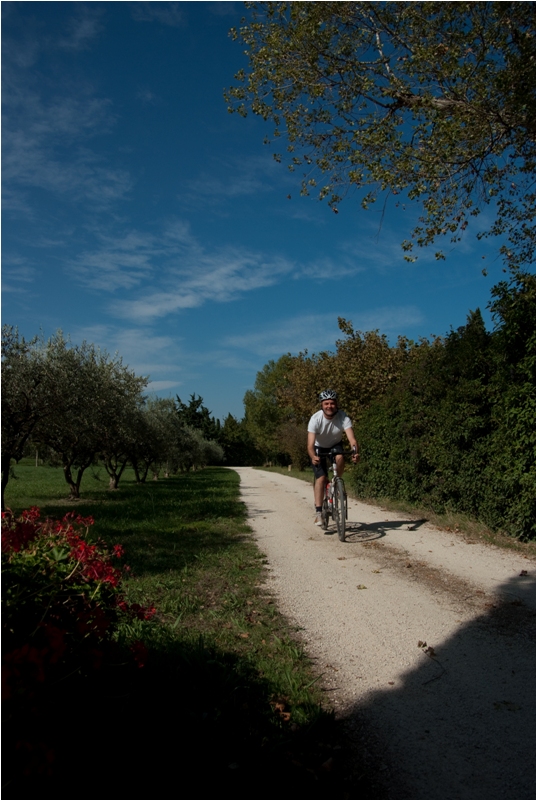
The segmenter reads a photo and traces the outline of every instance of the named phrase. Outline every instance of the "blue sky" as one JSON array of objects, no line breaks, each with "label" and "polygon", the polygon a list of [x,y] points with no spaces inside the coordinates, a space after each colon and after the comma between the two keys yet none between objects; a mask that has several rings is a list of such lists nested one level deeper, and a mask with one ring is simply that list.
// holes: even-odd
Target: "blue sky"
[{"label": "blue sky", "polygon": [[454,249],[446,242],[447,261],[436,262],[431,251],[420,251],[417,263],[405,263],[400,245],[418,216],[417,207],[362,210],[356,198],[346,198],[335,215],[324,202],[299,196],[299,177],[275,162],[263,139],[272,129],[251,114],[246,120],[228,113],[222,92],[245,61],[239,44],[228,38],[229,27],[239,24],[244,5],[233,2],[2,2],[3,198],[2,250],[3,322],[17,326],[24,336],[50,335],[60,328],[76,343],[85,339],[120,355],[135,372],[151,376],[151,389],[162,396],[201,394],[210,410],[221,419],[229,412],[243,417],[242,397],[266,362],[288,352],[330,350],[339,336],[337,316],[347,317],[357,330],[381,329],[394,343],[399,334],[414,338],[444,333],[463,324],[470,309],[486,309],[492,286],[503,277],[497,242],[478,242],[473,230]]}]

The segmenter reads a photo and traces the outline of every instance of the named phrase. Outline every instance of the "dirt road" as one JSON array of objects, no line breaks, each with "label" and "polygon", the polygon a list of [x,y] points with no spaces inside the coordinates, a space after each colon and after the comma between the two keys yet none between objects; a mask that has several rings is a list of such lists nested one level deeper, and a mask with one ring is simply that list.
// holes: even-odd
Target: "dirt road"
[{"label": "dirt road", "polygon": [[366,749],[384,774],[390,798],[453,800],[534,800],[536,796],[536,562],[522,555],[465,540],[460,535],[435,529],[424,522],[350,500],[347,542],[341,544],[335,532],[327,533],[313,524],[312,487],[294,478],[247,468],[238,468],[243,496],[259,545],[268,558],[269,585],[285,614],[300,626],[309,654],[313,655],[336,713],[347,720],[357,746]]}]

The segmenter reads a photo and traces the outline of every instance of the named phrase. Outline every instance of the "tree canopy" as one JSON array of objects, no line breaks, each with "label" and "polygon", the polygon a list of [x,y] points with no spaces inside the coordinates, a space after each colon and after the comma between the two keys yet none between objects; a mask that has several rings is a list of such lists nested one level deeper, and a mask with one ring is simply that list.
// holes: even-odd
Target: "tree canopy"
[{"label": "tree canopy", "polygon": [[[302,195],[315,191],[335,208],[351,186],[361,191],[365,208],[383,192],[419,201],[423,210],[418,224],[403,245],[411,261],[414,244],[425,246],[446,234],[456,241],[471,219],[489,205],[493,221],[480,235],[501,235],[507,238],[501,249],[508,264],[516,266],[532,263],[536,238],[533,222],[536,200],[534,177],[536,158],[536,52],[535,2],[272,2],[246,3],[248,15],[231,35],[243,43],[250,65],[235,76],[238,83],[225,92],[230,109],[245,116],[249,110],[274,124],[273,138],[286,137],[288,169],[301,171]],[[273,154],[278,161],[285,160],[281,153]]]},{"label": "tree canopy", "polygon": [[249,433],[256,445],[267,458],[275,458],[281,450],[279,438],[279,430],[281,423],[288,419],[288,410],[280,403],[280,395],[288,383],[288,378],[293,360],[289,354],[285,354],[276,361],[270,360],[256,376],[254,389],[246,392],[244,399],[244,407],[245,411],[244,422]]},{"label": "tree canopy", "polygon": [[129,439],[129,419],[143,403],[142,393],[148,380],[133,373],[117,355],[111,357],[108,353],[85,341],[79,345],[73,344],[59,331],[45,343],[39,342],[37,346],[53,377],[53,387],[59,400],[54,414],[43,418],[32,433],[34,441],[51,449],[61,464],[73,498],[79,497],[81,479],[85,470],[101,455],[112,480],[117,484],[122,470],[119,464],[126,461],[126,443]]},{"label": "tree canopy", "polygon": [[211,415],[212,412],[203,404],[203,397],[196,396],[195,391],[191,396],[187,406],[177,394],[176,399],[176,405],[175,410],[182,424],[194,429],[201,431],[204,438],[208,440],[218,440],[220,433],[220,422]]},{"label": "tree canopy", "polygon": [[[30,446],[37,448],[54,464],[61,464],[72,500],[79,497],[82,478],[88,467],[100,461],[110,476],[110,489],[116,489],[128,462],[132,464],[137,482],[144,483],[151,467],[156,480],[161,470],[166,476],[178,470],[185,471],[224,461],[225,455],[221,442],[222,429],[219,421],[211,417],[200,396],[192,395],[188,405],[178,400],[149,397],[145,394],[148,378],[138,376],[124,364],[118,354],[112,356],[90,343],[74,344],[59,331],[46,341],[38,335],[27,342],[14,327],[5,324],[2,328],[2,473],[1,490],[2,508],[13,461],[18,462],[27,454]],[[253,460],[259,456],[251,442],[247,442]]]}]

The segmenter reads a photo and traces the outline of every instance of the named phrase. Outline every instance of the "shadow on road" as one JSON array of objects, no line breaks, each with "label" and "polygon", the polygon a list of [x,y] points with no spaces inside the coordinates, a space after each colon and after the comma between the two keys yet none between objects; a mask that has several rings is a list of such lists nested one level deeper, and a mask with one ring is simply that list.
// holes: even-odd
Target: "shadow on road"
[{"label": "shadow on road", "polygon": [[495,599],[482,602],[482,612],[445,641],[425,641],[427,634],[424,629],[420,649],[422,654],[420,667],[400,674],[393,683],[371,693],[344,716],[347,731],[357,749],[367,748],[380,762],[387,779],[389,800],[420,800],[432,796],[438,800],[495,800],[502,798],[533,800],[536,795],[536,684],[535,680],[536,642],[535,579],[522,573],[502,585]]},{"label": "shadow on road", "polygon": [[[416,530],[428,521],[425,519],[419,520],[389,520],[371,523],[364,523],[348,520],[346,524],[346,528],[345,541],[349,543],[360,543],[373,541],[385,537],[389,532],[397,529]],[[325,533],[331,534],[336,533],[336,526],[332,522]]]}]

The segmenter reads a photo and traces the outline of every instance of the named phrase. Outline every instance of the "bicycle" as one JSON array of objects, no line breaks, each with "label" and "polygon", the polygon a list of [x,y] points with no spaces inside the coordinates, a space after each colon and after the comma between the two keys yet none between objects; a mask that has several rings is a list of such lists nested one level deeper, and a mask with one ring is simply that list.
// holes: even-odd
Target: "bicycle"
[{"label": "bicycle", "polygon": [[[344,481],[337,473],[336,455],[341,453],[336,448],[328,449],[318,448],[318,455],[321,457],[329,457],[332,466],[327,469],[332,469],[333,475],[331,482],[327,480],[325,485],[321,516],[322,528],[327,531],[329,523],[329,516],[333,518],[336,524],[338,536],[341,542],[345,542],[345,537],[347,514],[347,498]],[[343,451],[342,456],[354,455],[353,451]]]}]

